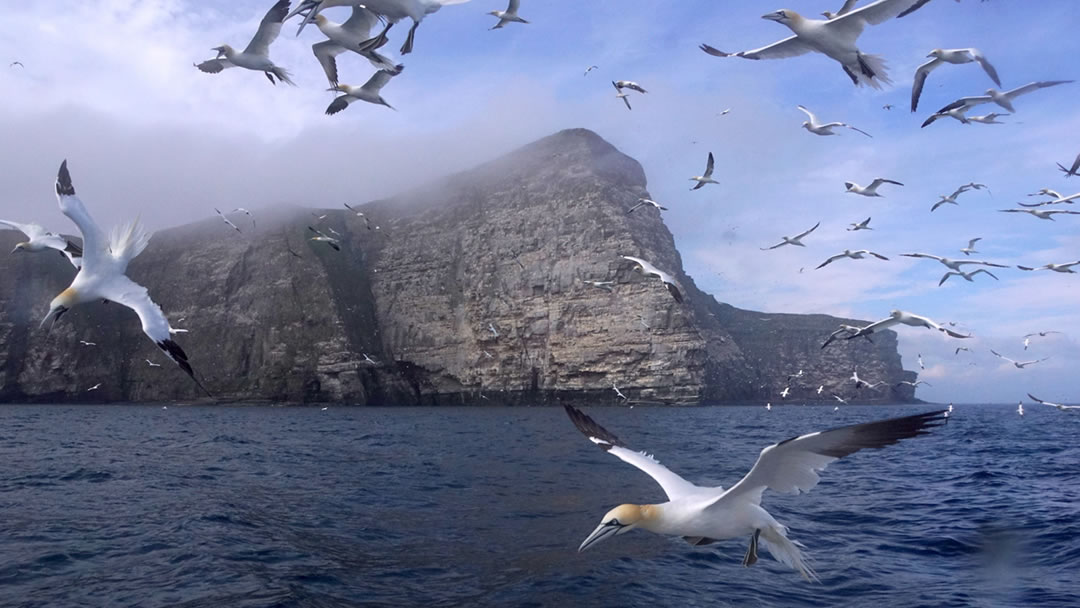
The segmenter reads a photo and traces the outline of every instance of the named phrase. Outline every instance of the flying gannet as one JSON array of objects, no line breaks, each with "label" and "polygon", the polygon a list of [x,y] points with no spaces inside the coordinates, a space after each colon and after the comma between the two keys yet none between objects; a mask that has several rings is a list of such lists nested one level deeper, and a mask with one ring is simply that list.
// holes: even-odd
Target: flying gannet
[{"label": "flying gannet", "polygon": [[33,223],[25,224],[4,220],[0,220],[0,225],[6,226],[23,233],[29,240],[17,243],[11,253],[13,254],[21,251],[34,252],[49,250],[55,250],[68,259],[71,264],[77,269],[81,266],[82,249],[77,245],[60,236],[47,231],[42,226]]},{"label": "flying gannet", "polygon": [[781,391],[780,395],[782,399],[786,399],[789,396],[790,392],[790,387],[786,387]]},{"label": "flying gannet", "polygon": [[683,297],[675,280],[671,275],[657,268],[650,263],[640,258],[629,256],[620,256],[624,259],[634,262],[643,274],[658,276],[678,304],[683,302]]},{"label": "flying gannet", "polygon": [[[376,48],[366,48],[371,30],[378,21],[378,16],[363,6],[352,6],[352,16],[341,25],[329,20],[321,14],[315,16],[314,21],[319,30],[329,39],[312,45],[312,51],[322,66],[331,86],[339,85],[336,57],[347,51],[352,51],[364,56],[377,70],[383,70],[397,74],[403,70],[403,66],[376,52]],[[381,40],[386,40],[384,35]]]},{"label": "flying gannet", "polygon": [[1060,163],[1056,163],[1059,170],[1063,172],[1065,178],[1080,175],[1079,170],[1080,172],[1080,154],[1078,154],[1071,167],[1067,168]]},{"label": "flying gannet", "polygon": [[1004,356],[990,348],[990,352],[997,357],[1009,362],[1013,364],[1018,369],[1024,369],[1025,367],[1039,363],[1049,359],[1049,357],[1030,361],[1017,361]]},{"label": "flying gannet", "polygon": [[981,240],[982,240],[982,236],[969,240],[967,247],[961,249],[960,251],[966,255],[969,255],[973,253],[980,253],[974,248],[976,243]]},{"label": "flying gannet", "polygon": [[1040,89],[1073,82],[1072,80],[1060,80],[1056,81],[1037,81],[1008,91],[1002,92],[992,88],[987,90],[983,96],[975,96],[963,97],[942,108],[938,113],[946,113],[950,110],[963,108],[965,111],[978,105],[989,103],[994,103],[1012,113],[1017,112],[1011,103],[1015,98]]},{"label": "flying gannet", "polygon": [[808,116],[808,120],[803,122],[801,126],[810,132],[820,136],[838,135],[831,130],[836,127],[844,127],[858,132],[872,138],[870,134],[846,123],[842,122],[837,122],[821,123],[816,116],[808,109],[800,104],[796,107]]},{"label": "flying gannet", "polygon": [[846,192],[869,197],[884,197],[876,191],[880,186],[886,183],[901,186],[905,185],[897,181],[881,178],[875,178],[868,186],[863,187],[853,182],[844,182]]},{"label": "flying gannet", "polygon": [[627,214],[631,213],[640,207],[648,205],[655,208],[659,211],[667,211],[668,209],[662,206],[658,203],[650,199],[644,198],[639,198],[637,204],[628,209]]},{"label": "flying gannet", "polygon": [[498,338],[500,335],[496,328],[495,327],[492,323],[489,323],[488,329],[493,335],[493,337]]},{"label": "flying gannet", "polygon": [[734,53],[727,53],[703,43],[699,48],[711,55],[721,57],[735,56],[750,59],[772,59],[798,56],[810,52],[822,53],[840,63],[844,71],[855,85],[868,85],[874,88],[880,88],[882,84],[891,84],[885,69],[885,63],[879,56],[862,53],[856,46],[856,42],[866,25],[876,25],[891,19],[904,16],[922,7],[930,0],[879,0],[827,20],[816,20],[808,19],[791,10],[786,9],[763,15],[763,19],[775,21],[792,29],[794,35],[762,48]]},{"label": "flying gannet", "polygon": [[254,229],[256,226],[256,221],[251,211],[243,207],[239,207],[234,209],[229,213],[242,213],[246,215],[251,220],[253,225],[252,228]]},{"label": "flying gannet", "polygon": [[566,412],[580,432],[600,448],[646,473],[661,486],[668,498],[667,502],[649,505],[623,504],[605,514],[600,524],[578,548],[581,552],[603,540],[639,528],[665,535],[681,536],[692,545],[699,546],[733,538],[750,537],[750,544],[742,563],[745,567],[756,563],[759,538],[766,541],[765,546],[776,560],[796,570],[808,581],[817,579],[802,552],[802,545],[787,538],[788,530],[759,505],[766,488],[777,492],[796,493],[810,491],[819,481],[819,472],[838,459],[864,449],[877,449],[924,434],[943,422],[941,411],[848,426],[794,437],[764,448],[749,473],[731,488],[696,486],[674,473],[646,453],[634,451],[584,413],[566,404]]},{"label": "flying gannet", "polygon": [[215,208],[215,211],[226,225],[227,225],[237,232],[242,233],[241,229],[240,229],[223,214],[219,209]]},{"label": "flying gannet", "polygon": [[129,279],[125,274],[129,262],[143,251],[151,238],[135,221],[114,229],[108,237],[97,225],[76,193],[65,160],[60,166],[55,188],[60,209],[79,229],[83,238],[83,260],[81,268],[70,285],[51,301],[48,313],[42,320],[41,326],[52,317],[54,324],[70,309],[80,304],[103,300],[107,300],[132,309],[139,317],[144,333],[205,392],[209,394],[196,377],[184,351],[172,338],[174,331],[158,305],[152,301],[146,288]]},{"label": "flying gannet", "polygon": [[196,65],[198,69],[206,73],[217,74],[228,68],[237,67],[263,72],[272,84],[276,84],[275,77],[280,81],[295,86],[288,71],[275,65],[269,58],[269,47],[277,38],[289,8],[290,0],[280,0],[264,16],[256,33],[244,51],[238,52],[226,43],[212,49],[218,53],[215,59],[208,60]]},{"label": "flying gannet", "polygon": [[970,352],[970,349],[967,347],[957,347],[954,353],[954,356],[959,354],[958,353],[961,351],[965,351]]},{"label": "flying gannet", "polygon": [[362,353],[365,362],[370,364],[373,365],[379,365],[378,362],[371,358],[368,354],[364,353]]},{"label": "flying gannet", "polygon": [[867,217],[864,221],[856,223],[851,223],[847,231],[872,230],[868,225],[871,220],[871,217]]},{"label": "flying gannet", "polygon": [[[850,334],[857,333],[862,329],[862,327],[845,324],[841,324],[839,328],[831,333],[821,347],[823,349],[839,338],[842,333],[846,332]],[[867,341],[871,341],[870,336],[864,336]]]},{"label": "flying gannet", "polygon": [[997,280],[998,280],[997,276],[985,269],[979,269],[971,272],[955,271],[949,271],[944,274],[939,282],[938,286],[942,285],[952,276],[958,276],[963,278],[969,282],[974,282],[973,277],[980,273],[984,273]]},{"label": "flying gannet", "polygon": [[1072,274],[1077,272],[1071,269],[1073,267],[1080,264],[1080,260],[1066,263],[1052,263],[1037,267],[1017,266],[1020,270],[1030,271],[1047,270],[1060,273],[1067,273]]},{"label": "flying gannet", "polygon": [[980,265],[1001,268],[1007,268],[1008,266],[1000,264],[974,260],[953,260],[949,258],[923,253],[904,253],[906,254],[899,254],[903,257],[908,257],[930,259],[937,261],[951,270],[958,272],[962,270],[960,266],[967,265]]},{"label": "flying gannet", "polygon": [[81,340],[79,340],[79,343],[84,346],[89,347],[93,347],[97,346],[97,344],[93,342]]},{"label": "flying gannet", "polygon": [[957,49],[942,49],[938,48],[931,51],[927,56],[931,60],[919,66],[916,71],[911,98],[911,112],[915,112],[926,80],[931,71],[946,63],[953,64],[961,64],[977,62],[999,88],[1001,83],[995,68],[991,65],[981,51],[975,48]]},{"label": "flying gannet", "polygon": [[914,382],[903,380],[895,384],[895,386],[908,385],[913,387],[917,387],[924,384],[928,386],[933,386],[926,381],[918,380]]},{"label": "flying gannet", "polygon": [[617,92],[615,96],[623,101],[626,106],[628,110],[633,110],[629,100],[629,93],[624,93],[618,85],[613,81],[612,83],[615,88]]},{"label": "flying gannet", "polygon": [[625,88],[644,94],[648,93],[643,87],[634,81],[622,80],[618,80],[612,82],[616,89],[621,90]]},{"label": "flying gannet", "polygon": [[1028,397],[1034,401],[1041,404],[1057,408],[1061,411],[1080,411],[1080,405],[1065,405],[1041,400],[1029,393],[1028,392]]},{"label": "flying gannet", "polygon": [[925,370],[925,366],[920,352],[918,355],[917,353],[917,362],[920,368],[920,369]]},{"label": "flying gannet", "polygon": [[689,180],[698,182],[691,190],[696,190],[701,188],[707,184],[718,184],[719,182],[713,179],[712,176],[714,169],[714,158],[712,152],[709,152],[707,160],[707,166],[703,176],[694,176]]},{"label": "flying gannet", "polygon": [[599,66],[594,65],[588,66],[584,72],[584,76],[587,76],[589,72],[590,72],[595,69],[598,69]]},{"label": "flying gannet", "polygon": [[[1046,188],[1039,190],[1040,194],[1044,194],[1053,197],[1048,201],[1044,201],[1032,204],[1028,203],[1018,202],[1017,204],[1022,207],[1032,208],[1050,205],[1067,204],[1073,204],[1073,201],[1080,198],[1080,193],[1076,193],[1068,196],[1064,196],[1057,192]],[[1037,194],[1028,196],[1036,196]]]},{"label": "flying gannet", "polygon": [[782,238],[782,242],[770,247],[764,248],[759,248],[762,250],[772,250],[787,245],[791,245],[803,247],[806,247],[800,240],[810,234],[820,226],[820,221],[811,228],[792,237],[784,236]]},{"label": "flying gannet", "polygon": [[311,226],[308,226],[309,231],[313,232],[316,236],[310,238],[311,241],[324,242],[336,251],[341,251],[338,239],[328,236],[320,231]]},{"label": "flying gannet", "polygon": [[[414,22],[400,50],[401,55],[412,53],[416,29],[428,14],[436,12],[444,6],[462,4],[470,0],[303,0],[288,14],[287,19],[301,13],[306,15],[298,30],[297,35],[324,9],[334,7],[363,5],[392,24],[407,18]],[[381,41],[376,41],[372,44],[381,44]]]},{"label": "flying gannet", "polygon": [[520,0],[509,0],[508,8],[504,11],[495,10],[486,14],[494,16],[500,19],[497,24],[491,28],[491,30],[503,28],[506,24],[515,22],[518,23],[529,24],[529,22],[519,17],[517,13],[520,5]]},{"label": "flying gannet", "polygon": [[836,12],[825,11],[820,14],[824,16],[828,19],[833,19],[848,13],[853,9],[857,1],[858,0],[845,0],[843,6]]},{"label": "flying gannet", "polygon": [[968,116],[967,121],[983,124],[1007,124],[996,119],[1005,116],[1010,116],[1010,114],[1001,114],[992,112],[984,115],[974,116]]},{"label": "flying gannet", "polygon": [[1039,219],[1054,221],[1053,216],[1059,214],[1080,215],[1080,211],[1058,210],[1048,210],[1028,208],[1023,208],[1021,209],[1009,209],[999,210],[999,212],[1018,213],[1027,213]]},{"label": "flying gannet", "polygon": [[814,269],[819,269],[837,260],[845,258],[858,259],[864,259],[864,255],[870,255],[879,259],[887,261],[889,258],[877,253],[867,250],[858,250],[854,251],[846,249],[841,253],[830,257]]},{"label": "flying gannet", "polygon": [[149,367],[153,368],[157,367],[161,367],[161,365],[155,363],[148,359],[145,359],[145,360]]},{"label": "flying gannet", "polygon": [[608,291],[613,291],[614,281],[605,281],[583,280],[583,282],[594,287]]},{"label": "flying gannet", "polygon": [[617,396],[625,401],[628,401],[628,399],[620,390],[617,386],[613,381],[612,387]]},{"label": "flying gannet", "polygon": [[951,194],[947,196],[942,195],[938,197],[940,200],[933,205],[930,212],[936,211],[936,209],[945,204],[959,205],[956,199],[959,195],[969,191],[969,186],[961,186]]},{"label": "flying gannet", "polygon": [[1024,413],[1022,401],[1018,403],[1017,413],[1018,411],[1019,416],[1023,417]]},{"label": "flying gannet", "polygon": [[871,334],[901,324],[916,327],[923,327],[940,331],[951,337],[965,339],[972,336],[956,333],[946,328],[928,318],[899,310],[893,310],[887,318],[870,324],[852,335],[845,337],[846,341],[857,337]]},{"label": "flying gannet", "polygon": [[325,111],[326,115],[333,115],[345,109],[352,103],[359,100],[378,105],[382,105],[395,110],[381,95],[381,89],[395,76],[400,73],[383,70],[379,70],[361,87],[354,87],[344,84],[337,84],[327,90],[344,93],[334,99]]}]

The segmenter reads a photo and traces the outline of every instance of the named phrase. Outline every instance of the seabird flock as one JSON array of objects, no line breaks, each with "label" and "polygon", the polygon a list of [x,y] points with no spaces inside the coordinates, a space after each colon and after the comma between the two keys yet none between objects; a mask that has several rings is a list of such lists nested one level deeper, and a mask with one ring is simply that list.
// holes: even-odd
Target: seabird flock
[{"label": "seabird flock", "polygon": [[[633,451],[587,415],[571,406],[564,407],[573,424],[596,446],[650,475],[669,497],[666,503],[649,505],[623,504],[609,511],[580,547],[580,551],[636,528],[681,537],[695,547],[733,538],[749,538],[744,566],[756,563],[760,539],[775,559],[797,571],[807,580],[816,580],[799,543],[788,538],[788,529],[760,506],[764,490],[797,493],[811,490],[828,464],[863,449],[878,449],[924,434],[947,421],[950,409],[805,434],[765,447],[751,470],[732,487],[702,487],[686,481],[643,452]],[[253,38],[241,52],[226,44],[212,48],[218,55],[195,66],[213,75],[234,67],[263,72],[270,82],[294,85],[290,72],[272,62],[268,54],[286,20],[301,16],[300,32],[311,22],[327,38],[311,47],[333,91],[339,94],[324,112],[333,116],[357,101],[390,107],[380,92],[405,66],[380,53],[394,24],[407,19],[412,23],[399,52],[405,56],[413,51],[417,29],[428,14],[470,0],[302,0],[290,10],[290,0],[280,0],[264,15]],[[80,229],[82,246],[37,225],[0,220],[0,225],[22,232],[28,240],[18,243],[12,253],[56,250],[78,270],[70,286],[53,299],[41,324],[55,323],[73,306],[96,301],[114,302],[135,311],[148,338],[207,394],[174,335],[187,331],[174,328],[146,290],[126,276],[127,264],[144,250],[151,237],[135,221],[105,235],[76,193],[65,159],[57,175],[55,191],[61,212]],[[729,53],[703,43],[700,48],[710,56],[752,59],[779,59],[815,52],[835,60],[854,85],[878,88],[891,83],[881,57],[864,53],[855,45],[865,27],[905,16],[928,5],[932,0],[876,0],[856,9],[856,0],[847,0],[837,13],[824,12],[825,20],[809,19],[785,8],[763,16],[789,28],[793,35],[758,49]],[[998,113],[972,118],[965,114],[977,105],[993,103],[1015,114],[1016,97],[1072,81],[1037,81],[1003,92],[990,88],[984,95],[962,97],[929,116],[924,127],[945,116],[967,123],[997,124]],[[842,340],[871,339],[875,333],[900,325],[929,329],[959,340],[972,338],[927,317],[895,309],[886,318],[864,326],[842,325],[827,337],[822,348]],[[933,49],[915,72],[910,109],[915,112],[929,74],[943,65],[977,63],[998,88],[1002,84],[997,71],[980,49]],[[904,253],[899,256],[935,260],[948,269],[937,285],[956,275],[971,283],[979,273],[997,279],[987,268],[1007,268],[1004,264],[970,259],[980,238],[970,239],[960,260],[924,253]],[[1041,207],[1073,203],[1080,193],[1068,197],[1046,188],[1032,195],[1051,199],[1000,211],[1029,214],[1047,220],[1080,212]],[[340,84],[337,57],[346,52],[357,53],[377,70],[362,87]],[[658,279],[678,305],[684,302],[684,293],[675,277],[642,258],[626,255],[621,257],[647,277]],[[817,136],[838,135],[832,129],[843,128],[873,136],[845,122],[821,122],[813,112],[799,104],[808,118],[801,126]],[[881,186],[904,186],[902,182],[878,177],[865,186],[845,181],[846,192],[881,199]],[[529,22],[519,16],[520,0],[510,0],[506,9],[488,13],[498,19],[491,30]],[[333,228],[309,226],[310,240],[341,252],[341,241]],[[612,80],[612,86],[629,111],[631,93],[646,95],[646,89],[631,80]],[[817,270],[841,259],[890,258],[867,249],[845,250],[822,261]],[[958,196],[987,186],[971,182],[944,196],[929,209],[932,213],[945,204],[959,205]],[[692,177],[694,191],[720,182],[714,178],[715,159],[710,151],[703,175]],[[773,250],[789,245],[799,247],[822,223],[761,249]],[[1018,268],[1072,274],[1079,261]],[[351,8],[351,18],[340,24],[330,21],[321,11],[336,7]],[[655,214],[668,209],[652,199],[640,198],[626,213],[650,206]],[[1021,370],[1048,358],[1018,361],[991,350],[993,355]],[[886,384],[861,378],[855,369],[849,379],[858,390]],[[1069,166],[1057,164],[1066,177],[1080,175],[1079,155]],[[1080,407],[1048,402],[1027,394],[1033,401],[1065,411],[1080,411]],[[1049,330],[1024,335],[1023,347],[1026,352],[1032,339],[1062,332]],[[788,376],[779,397],[787,399],[791,392],[789,381],[805,376],[802,370]],[[613,291],[614,281],[584,280],[594,288]],[[227,228],[241,235],[244,230],[215,208]],[[872,230],[869,218],[849,225],[848,231]],[[610,389],[621,402],[632,402],[613,381]],[[346,204],[346,208],[373,229],[364,213]],[[250,210],[236,207],[229,214],[243,213],[256,225]],[[496,340],[500,331],[490,322],[486,328]],[[897,384],[916,387],[927,382],[904,380]],[[379,363],[365,353],[365,362],[376,367]],[[848,403],[842,396],[831,395],[840,404]],[[162,366],[145,358],[150,368]],[[585,76],[599,66],[586,67]],[[1022,401],[1016,411],[1024,416]],[[980,266],[968,272],[963,266]],[[101,382],[86,391],[99,390]]]}]

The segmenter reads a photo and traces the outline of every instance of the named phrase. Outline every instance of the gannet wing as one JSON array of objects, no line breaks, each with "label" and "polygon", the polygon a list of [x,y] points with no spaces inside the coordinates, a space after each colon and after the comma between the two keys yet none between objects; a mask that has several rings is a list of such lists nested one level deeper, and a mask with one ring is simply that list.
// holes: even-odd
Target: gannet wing
[{"label": "gannet wing", "polygon": [[76,195],[67,166],[65,159],[60,166],[56,183],[56,190],[58,202],[61,212],[76,224],[83,236],[82,254],[83,264],[93,266],[102,262],[108,254],[108,242],[105,235],[87,211],[83,203]]},{"label": "gannet wing", "polygon": [[1080,154],[1078,154],[1071,167],[1068,173],[1077,173],[1080,168]]},{"label": "gannet wing", "polygon": [[[751,59],[776,59],[792,57],[802,55],[813,50],[810,46],[806,44],[796,36],[792,36],[761,48],[735,53],[735,56]],[[714,54],[715,49],[704,44],[702,47],[708,54]]]},{"label": "gannet wing", "polygon": [[47,231],[41,226],[37,224],[25,224],[4,220],[0,220],[0,225],[4,225],[9,227],[22,233],[31,240],[48,235]]},{"label": "gannet wing", "polygon": [[1039,89],[1066,83],[1074,82],[1071,80],[1061,80],[1059,81],[1043,81],[1033,82],[1028,84],[1011,90],[1004,93],[1004,95],[1011,99],[1031,92]]},{"label": "gannet wing", "polygon": [[506,12],[512,13],[516,13],[518,11],[520,4],[520,0],[510,0],[508,7]]},{"label": "gannet wing", "polygon": [[959,272],[947,271],[943,276],[939,282],[938,286],[940,286],[945,282],[952,276],[959,276]]},{"label": "gannet wing", "polygon": [[379,22],[379,18],[377,14],[361,5],[354,5],[351,16],[341,26],[342,29],[360,35],[368,35],[373,27]]},{"label": "gannet wing", "polygon": [[217,74],[228,68],[235,67],[227,58],[219,58],[217,59],[211,59],[195,65],[199,70],[205,73]]},{"label": "gannet wing", "polygon": [[[858,31],[861,32],[862,23],[876,25],[893,18],[903,17],[917,10],[931,0],[878,0],[828,21],[829,25],[839,21],[843,25],[845,20],[849,22],[861,22],[858,26]],[[845,27],[853,27],[851,24]]]},{"label": "gannet wing", "polygon": [[862,130],[848,124],[844,123],[838,123],[842,126],[858,132],[868,137],[873,138],[873,136],[866,132]]},{"label": "gannet wing", "polygon": [[869,187],[870,188],[874,188],[886,183],[901,186],[905,185],[903,183],[893,180],[882,178],[875,178]]},{"label": "gannet wing", "polygon": [[944,424],[946,409],[920,414],[842,427],[795,437],[764,448],[750,472],[722,495],[709,501],[704,508],[738,500],[759,504],[764,489],[796,494],[809,491],[819,483],[819,473],[834,461],[863,449],[879,449],[906,439],[926,434],[930,428]]},{"label": "gannet wing", "polygon": [[614,435],[602,427],[588,416],[570,405],[564,405],[565,410],[576,427],[591,441],[604,450],[625,462],[643,471],[655,480],[661,487],[670,500],[700,492],[701,488],[689,482],[671,471],[648,454],[631,450]]},{"label": "gannet wing", "polygon": [[935,58],[917,67],[915,75],[911,97],[911,112],[915,112],[926,80],[930,72],[943,63],[943,59]]},{"label": "gannet wing", "polygon": [[714,157],[712,152],[709,152],[707,162],[707,166],[703,177],[710,178],[712,175],[714,168]]},{"label": "gannet wing", "polygon": [[312,45],[312,51],[322,66],[330,84],[333,85],[338,85],[338,72],[335,57],[346,50],[344,46],[330,40],[328,40]]},{"label": "gannet wing", "polygon": [[835,13],[833,17],[841,16],[846,14],[850,12],[854,7],[858,0],[845,0],[844,5]]},{"label": "gannet wing", "polygon": [[900,319],[891,316],[881,320],[870,324],[862,328],[854,335],[846,337],[845,339],[850,339],[858,336],[859,335],[866,335],[892,327],[901,323]]},{"label": "gannet wing", "polygon": [[990,78],[994,81],[997,86],[1002,86],[996,70],[979,50],[974,48],[970,48],[966,50],[970,56],[981,66]]},{"label": "gannet wing", "polygon": [[798,240],[810,234],[820,226],[820,221],[814,225],[815,226],[795,236],[792,240]]},{"label": "gannet wing", "polygon": [[769,250],[773,250],[783,246],[788,243],[786,241],[782,241],[776,245],[764,248],[758,248],[763,251]]},{"label": "gannet wing", "polygon": [[811,124],[814,125],[820,124],[817,118],[809,109],[801,105],[799,105],[796,107],[807,115]]},{"label": "gannet wing", "polygon": [[992,349],[990,349],[990,352],[999,358],[1003,359],[1012,363],[1016,363],[1016,361],[1004,356]]},{"label": "gannet wing", "polygon": [[373,75],[361,88],[373,93],[376,93],[382,89],[396,74],[393,72],[385,70],[380,70]]},{"label": "gannet wing", "polygon": [[284,20],[289,13],[290,0],[279,0],[266,14],[260,23],[259,28],[247,47],[244,49],[244,53],[268,56],[270,46],[278,37]]},{"label": "gannet wing", "polygon": [[837,260],[848,256],[844,254],[838,254],[830,257],[821,264],[814,269],[819,269]]},{"label": "gannet wing", "polygon": [[660,271],[653,265],[643,259],[631,256],[622,256],[623,258],[636,263],[641,267],[643,272],[647,274],[654,274],[658,276],[660,275]]},{"label": "gannet wing", "polygon": [[938,110],[937,114],[944,114],[952,110],[963,108],[970,108],[993,101],[991,97],[983,95],[985,96],[973,96],[963,97],[949,104]]}]

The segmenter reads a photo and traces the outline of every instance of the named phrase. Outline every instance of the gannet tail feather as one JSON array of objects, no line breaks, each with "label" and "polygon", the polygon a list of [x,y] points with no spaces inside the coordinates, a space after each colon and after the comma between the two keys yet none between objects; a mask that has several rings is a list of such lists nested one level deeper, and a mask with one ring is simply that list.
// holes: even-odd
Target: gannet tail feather
[{"label": "gannet tail feather", "polygon": [[810,566],[807,557],[803,553],[804,545],[787,537],[787,528],[780,524],[776,524],[760,529],[761,538],[769,552],[776,560],[798,571],[807,582],[820,582],[819,578]]},{"label": "gannet tail feather", "polygon": [[120,262],[124,267],[144,250],[148,244],[152,235],[144,230],[137,219],[113,228],[109,238],[109,250],[112,257]]},{"label": "gannet tail feather", "polygon": [[292,86],[297,86],[291,79],[288,71],[280,67],[276,66],[269,71],[278,78],[278,80],[286,83]]},{"label": "gannet tail feather", "polygon": [[852,70],[858,80],[858,84],[862,85],[864,84],[875,89],[881,89],[883,85],[891,85],[893,81],[888,77],[886,64],[882,56],[876,55],[859,53],[858,58],[858,70]]}]

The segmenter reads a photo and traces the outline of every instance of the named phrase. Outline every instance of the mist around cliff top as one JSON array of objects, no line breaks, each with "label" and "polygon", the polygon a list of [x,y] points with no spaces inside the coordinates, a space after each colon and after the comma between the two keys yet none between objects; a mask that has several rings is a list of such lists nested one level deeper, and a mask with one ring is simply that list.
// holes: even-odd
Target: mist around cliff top
[{"label": "mist around cliff top", "polygon": [[[924,57],[910,49],[975,45],[990,54],[1007,84],[1075,77],[1075,4],[1048,4],[1034,13],[1021,3],[937,3],[895,25],[876,27],[866,39],[869,50],[888,57],[896,85],[881,92],[853,89],[836,67],[815,57],[772,62],[720,61],[697,50],[700,41],[747,49],[776,40],[783,32],[759,18],[763,7],[744,5],[704,10],[713,3],[604,3],[538,2],[530,5],[531,26],[487,32],[482,1],[448,9],[424,23],[405,72],[385,94],[399,111],[364,107],[330,118],[321,113],[330,97],[309,47],[319,34],[286,28],[271,55],[294,72],[299,88],[270,87],[259,74],[228,73],[216,79],[191,68],[215,44],[246,39],[266,8],[262,2],[208,3],[180,0],[137,0],[123,4],[58,0],[7,6],[0,28],[0,59],[24,63],[25,69],[0,69],[1,218],[38,221],[55,230],[73,230],[55,206],[51,186],[59,161],[67,157],[85,199],[102,226],[138,216],[156,230],[212,216],[213,209],[287,204],[329,208],[381,198],[493,158],[561,128],[589,127],[644,165],[651,194],[671,209],[663,217],[679,244],[687,273],[721,301],[764,311],[816,312],[878,320],[895,307],[962,324],[976,333],[981,346],[1023,359],[1022,334],[1055,328],[1069,335],[1041,341],[1031,355],[1051,360],[1023,371],[985,354],[955,356],[934,332],[901,329],[901,351],[910,370],[919,352],[927,363],[919,398],[949,400],[1012,400],[1039,386],[1047,399],[1075,397],[1079,382],[1068,372],[1080,365],[1080,290],[1072,276],[1004,271],[1000,281],[938,283],[940,267],[894,255],[915,250],[955,256],[968,239],[979,235],[983,258],[1033,265],[1075,259],[1080,243],[1075,221],[1046,222],[993,212],[1042,187],[1075,191],[1052,167],[1075,156],[1080,117],[1074,91],[1025,97],[1018,115],[997,126],[947,124],[919,130],[923,115],[903,112],[911,74]],[[923,97],[928,109],[986,88],[985,77],[977,68],[936,72]],[[875,135],[817,138],[799,129],[798,103]],[[824,258],[847,247],[886,250],[892,261],[811,272]],[[843,180],[868,181],[878,175],[900,180],[907,186],[871,202],[843,194]],[[931,202],[968,180],[987,183],[994,194],[968,193],[959,206],[928,214]],[[686,177],[700,173],[707,152],[715,152],[721,186],[690,194]],[[628,113],[614,96],[610,79],[635,79],[649,90]],[[757,251],[820,220],[822,227],[804,250]],[[847,233],[844,226],[872,215],[875,233]],[[1054,39],[1059,53],[1043,58],[1036,41]],[[794,1],[796,10],[817,11],[810,1]],[[359,60],[341,69],[368,73]]]}]

